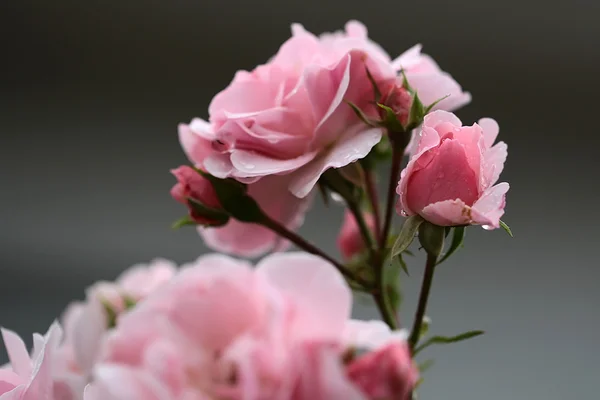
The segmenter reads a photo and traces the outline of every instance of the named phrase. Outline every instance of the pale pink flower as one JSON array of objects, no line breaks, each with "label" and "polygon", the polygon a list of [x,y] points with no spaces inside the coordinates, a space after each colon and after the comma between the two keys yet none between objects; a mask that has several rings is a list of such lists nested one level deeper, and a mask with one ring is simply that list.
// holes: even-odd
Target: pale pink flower
[{"label": "pale pink flower", "polygon": [[421,130],[417,150],[402,173],[397,192],[400,196],[397,206],[398,212],[404,215],[418,214],[432,223],[443,226],[452,226],[472,224],[482,225],[487,229],[497,228],[505,206],[505,195],[509,188],[508,182],[495,185],[503,168],[507,155],[507,145],[502,142],[493,145],[499,132],[498,124],[494,120],[486,118],[471,126],[463,126],[460,120],[453,114],[443,111],[436,111],[426,116]]},{"label": "pale pink flower", "polygon": [[171,190],[171,196],[177,201],[185,205],[189,208],[189,214],[192,219],[199,224],[210,225],[216,222],[198,213],[189,204],[188,198],[191,198],[205,206],[217,210],[221,208],[220,204],[215,191],[210,181],[202,176],[195,170],[191,167],[187,166],[181,166],[171,171],[178,181]]},{"label": "pale pink flower", "polygon": [[[354,216],[350,211],[346,210],[344,216],[343,224],[337,238],[337,245],[344,259],[348,260],[359,254],[367,248],[356,220]],[[364,218],[367,226],[373,234],[374,233],[375,227],[375,217],[370,213],[365,213]]]},{"label": "pale pink flower", "polygon": [[10,364],[0,370],[0,400],[71,400],[75,398],[73,394],[59,383],[55,381],[55,356],[62,334],[60,324],[54,322],[44,337],[39,334],[33,334],[33,350],[30,356],[22,339],[14,332],[2,328],[2,335],[9,358]]},{"label": "pale pink flower", "polygon": [[102,281],[93,285],[86,290],[86,300],[71,303],[66,309],[61,322],[65,328],[65,339],[57,351],[60,355],[59,359],[61,363],[60,371],[73,382],[85,383],[101,352],[104,340],[109,328],[109,321],[106,307],[110,307],[116,318],[126,310],[126,301],[139,302],[168,282],[174,275],[176,271],[176,265],[168,260],[158,258],[153,260],[148,264],[136,264],[126,270],[113,282]]},{"label": "pale pink flower", "polygon": [[[198,230],[206,245],[213,250],[237,256],[253,258],[260,256],[268,252],[276,252],[286,250],[289,246],[289,242],[270,230],[258,224],[240,222],[232,218],[224,226],[214,227],[205,227],[199,226]],[[265,177],[258,182],[248,185],[248,195],[255,199],[262,210],[270,217],[293,232],[303,224],[305,215],[312,202],[314,196],[310,195],[304,198],[297,198],[288,191],[289,177],[272,175]]]},{"label": "pale pink flower", "polygon": [[102,359],[94,370],[94,379],[86,391],[85,400],[202,400],[207,399],[254,400],[283,400],[340,399],[371,400],[347,375],[344,355],[347,350],[356,347],[380,346],[393,340],[394,334],[379,324],[353,322],[349,319],[351,308],[351,291],[341,274],[332,266],[318,257],[302,253],[281,253],[271,255],[260,261],[254,270],[249,263],[220,255],[206,255],[184,267],[170,283],[152,294],[130,312],[122,316],[115,330],[110,333]]},{"label": "pale pink flower", "polygon": [[189,125],[180,125],[179,130],[181,144],[192,162],[217,177],[232,177],[244,182],[254,182],[268,175],[290,175],[289,190],[300,198],[309,194],[322,173],[329,168],[339,168],[366,156],[374,145],[380,141],[383,130],[367,126],[359,120],[345,101],[352,101],[368,115],[376,115],[377,111],[373,103],[373,87],[367,75],[367,67],[377,82],[393,80],[396,75],[389,56],[377,45],[368,39],[366,28],[355,20],[347,24],[345,33],[339,32],[318,37],[308,32],[299,24],[292,24],[292,37],[282,45],[277,54],[266,64],[259,66],[252,71],[238,71],[230,85],[214,97],[209,107],[209,122],[195,118]]}]

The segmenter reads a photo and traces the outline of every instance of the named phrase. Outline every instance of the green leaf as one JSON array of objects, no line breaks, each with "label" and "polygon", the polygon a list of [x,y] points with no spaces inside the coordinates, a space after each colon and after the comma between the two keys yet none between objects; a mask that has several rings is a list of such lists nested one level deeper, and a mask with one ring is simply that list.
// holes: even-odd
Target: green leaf
[{"label": "green leaf", "polygon": [[415,92],[414,90],[409,83],[405,73],[403,69],[399,72],[402,76],[402,85],[408,92],[412,94]]},{"label": "green leaf", "polygon": [[366,116],[360,108],[352,102],[344,100],[352,109],[358,118],[363,122],[369,126],[375,127],[379,126],[377,122],[372,120]]},{"label": "green leaf", "polygon": [[260,223],[267,218],[254,199],[247,195],[247,186],[231,178],[223,179],[217,178],[202,171],[198,171],[211,182],[216,193],[218,199],[223,209],[232,217],[241,222],[254,223]]},{"label": "green leaf", "polygon": [[405,251],[410,245],[414,239],[416,233],[420,226],[424,221],[424,219],[418,215],[413,215],[405,220],[403,224],[400,232],[397,237],[396,241],[392,247],[391,253],[391,257],[395,257]]},{"label": "green leaf", "polygon": [[378,86],[369,69],[365,66],[367,76],[373,88],[373,93],[375,102],[379,102],[382,96],[381,92]]},{"label": "green leaf", "polygon": [[382,109],[386,112],[386,116],[382,122],[382,125],[391,132],[396,133],[404,133],[406,132],[403,126],[398,119],[393,109],[385,105],[380,103],[376,103],[377,106]]},{"label": "green leaf", "polygon": [[426,113],[424,106],[419,98],[418,94],[416,92],[413,97],[412,103],[407,122],[407,126],[406,130],[409,131],[416,128],[421,124]]},{"label": "green leaf", "polygon": [[189,197],[187,199],[189,205],[193,210],[195,214],[204,218],[210,221],[209,226],[221,226],[226,224],[229,220],[229,216],[221,210],[216,209],[209,207],[205,205],[193,198]]},{"label": "green leaf", "polygon": [[401,269],[405,272],[407,276],[410,276],[408,268],[406,263],[403,257],[403,254],[406,254],[406,250],[402,253],[398,254],[398,256],[394,258],[393,258],[399,265]]},{"label": "green leaf", "polygon": [[420,339],[427,335],[427,334],[429,331],[431,324],[431,320],[429,317],[425,316],[422,321],[421,328],[419,332],[420,334]]},{"label": "green leaf", "polygon": [[194,226],[198,225],[189,215],[184,217],[183,217],[172,224],[172,229],[178,229],[185,226]]},{"label": "green leaf", "polygon": [[500,226],[512,237],[514,237],[510,228],[506,223],[501,220],[500,221]]},{"label": "green leaf", "polygon": [[464,239],[466,232],[466,228],[463,226],[458,226],[453,228],[453,234],[452,241],[449,248],[443,256],[437,263],[438,266],[440,264],[447,259],[463,245]]},{"label": "green leaf", "polygon": [[426,220],[419,228],[419,240],[422,246],[428,254],[435,257],[439,257],[444,247],[444,239],[445,231],[444,227],[439,226],[431,223]]},{"label": "green leaf", "polygon": [[431,110],[434,107],[442,101],[451,96],[449,94],[437,100],[425,108],[425,114],[428,114]]},{"label": "green leaf", "polygon": [[414,355],[433,344],[445,344],[454,343],[470,339],[484,334],[484,331],[478,330],[463,333],[452,337],[438,336],[434,336],[427,340],[422,344],[416,347],[414,351]]}]

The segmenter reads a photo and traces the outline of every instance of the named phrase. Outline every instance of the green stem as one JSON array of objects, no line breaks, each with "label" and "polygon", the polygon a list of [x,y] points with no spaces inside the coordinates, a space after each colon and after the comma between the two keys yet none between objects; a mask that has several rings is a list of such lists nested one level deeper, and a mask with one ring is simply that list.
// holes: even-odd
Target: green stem
[{"label": "green stem", "polygon": [[392,219],[396,193],[396,188],[398,184],[401,164],[404,152],[404,146],[399,146],[393,145],[392,159],[392,163],[389,180],[387,193],[386,206],[383,229],[381,234],[379,237],[379,252],[382,253],[386,246],[391,226]]},{"label": "green stem", "polygon": [[361,209],[359,203],[350,199],[346,199],[346,202],[356,221],[364,241],[367,248],[371,254],[371,259],[375,248],[375,243],[371,231],[368,226],[364,218],[364,215]]},{"label": "green stem", "polygon": [[375,224],[374,231],[375,229],[376,240],[379,241],[382,233],[381,230],[381,216],[376,184],[375,175],[372,169],[365,169],[365,183],[368,196],[372,207]]},{"label": "green stem", "polygon": [[[382,288],[380,284],[375,293],[373,293],[373,297],[384,322],[389,326],[391,330],[396,330],[398,327],[397,320],[395,316],[393,311],[391,311],[388,305],[386,298],[386,294],[383,287]],[[382,281],[378,278],[378,282]]]},{"label": "green stem", "polygon": [[300,248],[312,254],[319,256],[332,264],[348,279],[357,283],[365,288],[370,288],[371,284],[365,280],[356,275],[351,271],[332,257],[327,254],[323,251],[307,241],[299,235],[289,230],[274,220],[268,217],[260,223],[264,226],[293,243]]},{"label": "green stem", "polygon": [[437,256],[428,254],[427,257],[426,265],[422,283],[420,295],[412,329],[409,339],[409,344],[412,352],[414,350],[420,338],[421,329],[427,306],[427,304],[433,279],[435,266],[437,261]]}]

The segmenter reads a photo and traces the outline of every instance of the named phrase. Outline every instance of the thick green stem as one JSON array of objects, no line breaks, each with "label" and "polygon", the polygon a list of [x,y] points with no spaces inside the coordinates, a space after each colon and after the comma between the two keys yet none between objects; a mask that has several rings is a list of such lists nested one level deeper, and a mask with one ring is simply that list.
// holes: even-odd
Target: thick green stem
[{"label": "thick green stem", "polygon": [[419,299],[412,329],[409,339],[410,350],[413,351],[418,343],[421,333],[421,329],[427,306],[427,304],[432,284],[437,257],[434,255],[428,254]]},{"label": "thick green stem", "polygon": [[372,169],[365,169],[365,183],[367,192],[373,212],[375,222],[374,226],[375,236],[375,240],[380,241],[381,233],[381,215],[378,196],[375,175]]},{"label": "thick green stem", "polygon": [[262,225],[268,228],[282,237],[287,239],[300,248],[310,253],[318,256],[326,260],[332,264],[347,278],[359,284],[363,287],[369,289],[372,285],[355,274],[346,267],[317,247],[307,241],[297,234],[289,230],[274,220],[268,218],[262,222]]}]

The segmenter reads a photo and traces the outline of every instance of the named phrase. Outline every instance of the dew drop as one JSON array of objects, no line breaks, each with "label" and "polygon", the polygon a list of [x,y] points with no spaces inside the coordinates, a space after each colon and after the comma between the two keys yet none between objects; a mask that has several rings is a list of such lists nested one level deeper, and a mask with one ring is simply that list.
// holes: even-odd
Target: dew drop
[{"label": "dew drop", "polygon": [[404,217],[408,217],[408,213],[403,209],[400,211],[400,215]]},{"label": "dew drop", "polygon": [[337,193],[333,193],[333,191],[330,195],[331,199],[335,202],[340,203],[344,203],[344,199]]}]

